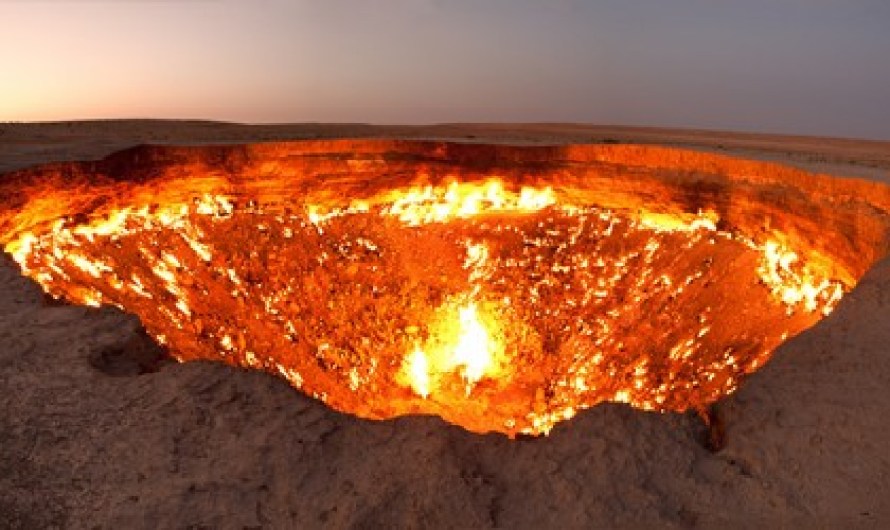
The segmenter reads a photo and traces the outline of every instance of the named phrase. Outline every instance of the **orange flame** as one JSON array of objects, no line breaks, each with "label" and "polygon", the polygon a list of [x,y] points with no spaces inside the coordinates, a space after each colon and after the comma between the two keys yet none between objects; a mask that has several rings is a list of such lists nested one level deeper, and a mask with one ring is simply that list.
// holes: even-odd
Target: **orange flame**
[{"label": "orange flame", "polygon": [[446,382],[441,380],[450,374],[459,374],[465,384],[465,392],[469,395],[476,383],[486,377],[495,378],[502,374],[501,365],[504,361],[504,346],[496,337],[496,325],[493,320],[480,318],[478,304],[472,300],[455,307],[445,307],[446,314],[432,329],[431,339],[422,347],[418,346],[404,359],[399,378],[400,383],[413,389],[415,393],[425,398]]}]

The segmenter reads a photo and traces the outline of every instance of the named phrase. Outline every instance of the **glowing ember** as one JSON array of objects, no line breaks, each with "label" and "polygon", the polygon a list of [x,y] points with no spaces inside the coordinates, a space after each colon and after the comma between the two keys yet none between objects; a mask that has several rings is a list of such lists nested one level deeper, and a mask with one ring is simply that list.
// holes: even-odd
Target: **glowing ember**
[{"label": "glowing ember", "polygon": [[14,226],[2,243],[24,271],[52,295],[87,305],[112,304],[139,315],[148,331],[180,360],[209,358],[279,374],[298,388],[338,409],[373,419],[412,413],[432,413],[476,431],[546,433],[558,422],[602,401],[617,401],[648,410],[683,410],[706,405],[733,391],[743,377],[764,364],[775,347],[830,312],[850,284],[832,276],[824,255],[815,259],[778,230],[756,237],[724,227],[714,209],[684,212],[605,207],[578,185],[516,185],[488,174],[469,180],[441,179],[425,184],[379,188],[344,200],[331,193],[228,194],[223,185],[170,180],[165,203],[133,184],[126,190],[127,202],[86,214],[67,214],[37,222],[28,214],[53,204],[79,204],[88,200],[42,187],[38,209],[0,214],[0,226]]}]

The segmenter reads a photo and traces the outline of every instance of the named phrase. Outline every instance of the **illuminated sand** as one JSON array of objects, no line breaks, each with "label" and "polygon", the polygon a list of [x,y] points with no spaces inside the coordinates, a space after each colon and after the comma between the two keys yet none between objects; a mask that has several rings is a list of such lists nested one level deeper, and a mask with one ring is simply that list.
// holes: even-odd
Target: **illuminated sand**
[{"label": "illuminated sand", "polygon": [[149,332],[180,360],[211,359],[272,372],[336,409],[376,420],[412,413],[435,414],[473,431],[538,434],[598,403],[612,400],[648,410],[671,411],[700,410],[736,389],[745,375],[761,367],[779,344],[829,314],[843,294],[886,249],[887,215],[866,208],[885,205],[887,188],[800,174],[767,165],[657,148],[588,146],[545,148],[374,141],[341,141],[216,148],[146,148],[120,153],[98,164],[75,164],[10,174],[2,184],[5,196],[13,198],[0,224],[7,250],[50,294],[88,305],[113,304],[139,316]]}]

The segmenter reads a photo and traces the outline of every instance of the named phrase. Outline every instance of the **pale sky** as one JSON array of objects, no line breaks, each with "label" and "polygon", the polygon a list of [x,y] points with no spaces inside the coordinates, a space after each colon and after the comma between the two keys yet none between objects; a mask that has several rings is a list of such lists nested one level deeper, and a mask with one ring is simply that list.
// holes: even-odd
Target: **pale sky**
[{"label": "pale sky", "polygon": [[58,120],[96,118],[200,118],[252,122],[344,122],[397,123],[558,121],[609,124],[691,127],[890,139],[890,1],[882,0],[265,0],[0,0],[0,120]]}]

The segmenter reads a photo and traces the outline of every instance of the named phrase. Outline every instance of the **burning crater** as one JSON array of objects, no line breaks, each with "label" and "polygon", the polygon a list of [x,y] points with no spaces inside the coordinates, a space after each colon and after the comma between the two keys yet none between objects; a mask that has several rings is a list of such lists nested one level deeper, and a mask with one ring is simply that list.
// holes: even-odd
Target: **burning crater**
[{"label": "burning crater", "polygon": [[733,391],[745,376],[761,367],[780,343],[822,319],[888,247],[890,189],[878,184],[816,176],[783,167],[704,154],[641,146],[518,147],[387,141],[333,141],[222,147],[134,148],[95,162],[50,165],[0,176],[0,241],[28,275],[53,296],[88,305],[112,304],[139,316],[148,332],[179,360],[210,359],[274,373],[335,409],[375,420],[407,414],[434,414],[473,431],[538,434],[602,401],[619,401],[645,410],[676,411],[702,408]]}]

